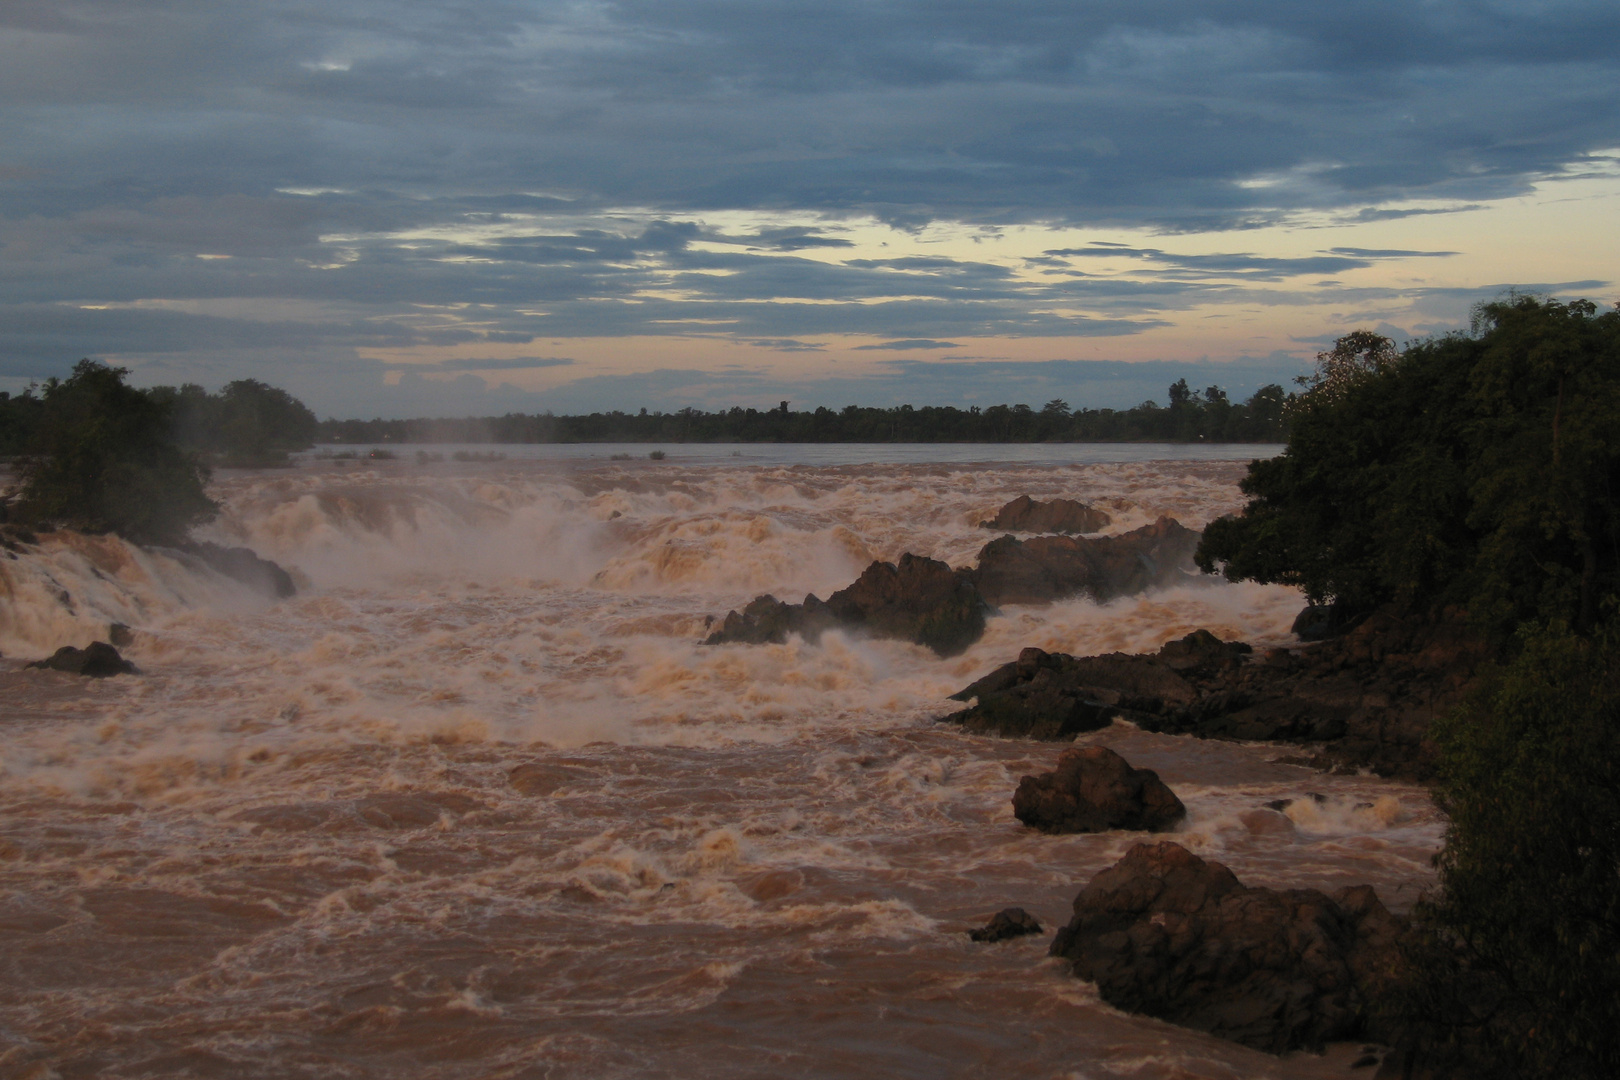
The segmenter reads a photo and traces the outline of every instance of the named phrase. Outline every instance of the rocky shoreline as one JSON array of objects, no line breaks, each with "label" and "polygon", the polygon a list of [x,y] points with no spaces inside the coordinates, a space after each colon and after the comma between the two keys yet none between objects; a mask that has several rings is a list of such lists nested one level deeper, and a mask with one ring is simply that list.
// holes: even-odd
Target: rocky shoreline
[{"label": "rocky shoreline", "polygon": [[1290,743],[1300,747],[1299,763],[1326,769],[1367,769],[1382,776],[1422,780],[1432,775],[1436,758],[1426,736],[1432,720],[1457,704],[1488,652],[1455,610],[1424,618],[1382,609],[1342,635],[1292,649],[1276,648],[1257,655],[1245,642],[1224,642],[1202,629],[1165,645],[1155,654],[1112,653],[1081,658],[1032,648],[952,696],[970,705],[941,719],[969,731],[1048,740],[1069,739],[1123,718],[1148,731],[1238,740]]}]

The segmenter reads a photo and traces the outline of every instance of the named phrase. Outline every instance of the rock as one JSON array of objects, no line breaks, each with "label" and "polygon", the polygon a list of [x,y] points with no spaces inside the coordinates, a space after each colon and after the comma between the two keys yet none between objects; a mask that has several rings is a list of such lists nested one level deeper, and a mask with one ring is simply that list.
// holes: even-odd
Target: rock
[{"label": "rock", "polygon": [[6,524],[4,518],[0,516],[0,548],[13,554],[20,554],[29,547],[38,543],[38,536],[24,526],[13,524]]},{"label": "rock", "polygon": [[[783,643],[790,631],[801,631],[803,607],[787,604],[768,594],[754,598],[741,612],[730,611],[721,624],[706,640],[705,644],[732,642],[752,644]],[[813,598],[807,596],[807,602]]]},{"label": "rock", "polygon": [[1336,899],[1314,889],[1278,890],[1245,887],[1225,866],[1198,858],[1175,843],[1136,844],[1120,862],[1097,875],[1075,899],[1073,919],[1058,933],[1050,954],[1068,959],[1076,976],[1096,983],[1103,1000],[1126,1011],[1146,1014],[1273,1053],[1320,1048],[1328,1041],[1356,1038],[1368,1033],[1369,1002],[1378,989],[1377,972],[1392,959],[1404,923],[1387,912],[1369,886],[1343,890]]},{"label": "rock", "polygon": [[229,547],[206,541],[186,541],[175,548],[198,559],[219,573],[249,585],[277,599],[290,597],[296,595],[296,587],[290,574],[278,564],[262,558],[246,547]]},{"label": "rock", "polygon": [[1112,522],[1108,514],[1074,500],[1056,499],[1042,504],[1025,494],[1005,504],[993,519],[981,523],[982,528],[1009,531],[1044,533],[1089,533],[1098,531]]},{"label": "rock", "polygon": [[1009,907],[995,914],[984,927],[969,931],[970,939],[976,942],[993,943],[1024,935],[1043,933],[1043,929],[1036,919],[1020,907]]},{"label": "rock", "polygon": [[1349,619],[1339,604],[1307,604],[1296,617],[1290,629],[1302,642],[1313,642],[1325,640],[1343,633],[1348,627]]},{"label": "rock", "polygon": [[1285,761],[1336,771],[1369,769],[1381,775],[1423,780],[1432,775],[1437,756],[1427,737],[1431,720],[1452,708],[1468,690],[1477,667],[1492,653],[1469,629],[1463,612],[1449,611],[1420,616],[1387,610],[1373,613],[1345,634],[1295,651],[1273,650],[1257,660],[1244,642],[1224,642],[1201,630],[1148,655],[1109,654],[1083,658],[1031,649],[952,696],[974,704],[942,719],[972,731],[1046,739],[1069,738],[1118,718],[1155,732],[1237,740],[1285,741],[1304,745],[1311,751]]},{"label": "rock", "polygon": [[109,628],[109,642],[116,647],[126,647],[134,643],[134,632],[124,623],[110,623]]},{"label": "rock", "polygon": [[1017,820],[1046,833],[1098,832],[1119,829],[1156,832],[1168,830],[1185,816],[1185,806],[1152,770],[1133,768],[1123,757],[1108,748],[1098,746],[1063,751],[1053,772],[1023,777],[1012,799]]},{"label": "rock", "polygon": [[866,628],[877,636],[909,640],[929,647],[943,657],[960,653],[976,641],[984,631],[986,606],[969,576],[954,570],[943,562],[906,553],[897,564],[874,561],[854,584],[830,596],[825,604],[831,617],[841,624]]},{"label": "rock", "polygon": [[1012,603],[1043,603],[1080,593],[1100,601],[1177,584],[1198,573],[1191,559],[1202,533],[1187,529],[1171,518],[1161,518],[1153,524],[1112,537],[1037,536],[1025,542],[1006,535],[982,548],[973,578],[982,596],[993,605]]},{"label": "rock", "polygon": [[719,628],[706,638],[703,644],[783,642],[793,632],[813,641],[831,627],[861,630],[878,637],[905,640],[927,646],[941,656],[956,655],[974,643],[984,631],[986,607],[968,575],[944,563],[907,553],[897,563],[873,562],[852,585],[831,595],[825,603],[811,593],[801,605],[789,605],[768,595],[755,598],[742,612],[730,611]]},{"label": "rock", "polygon": [[27,664],[29,668],[54,670],[79,675],[102,678],[123,674],[134,674],[137,670],[131,662],[124,660],[112,644],[96,641],[82,650],[71,646],[62,646],[49,658]]},{"label": "rock", "polygon": [[1190,559],[1201,535],[1166,517],[1151,525],[1117,537],[1038,536],[1025,543],[1007,535],[984,547],[975,570],[957,570],[939,561],[907,553],[896,563],[873,561],[856,582],[823,601],[811,594],[801,605],[789,605],[767,594],[756,598],[740,612],[732,610],[703,643],[782,643],[792,632],[814,641],[827,629],[838,626],[925,645],[942,657],[960,654],[982,636],[986,613],[993,604],[1045,602],[1081,592],[1100,600],[1180,582],[1186,574],[1197,573]]},{"label": "rock", "polygon": [[1198,699],[1198,689],[1179,673],[1155,658],[1116,653],[1080,658],[1030,648],[1022,651],[1017,662],[1004,665],[952,696],[958,700],[976,702],[968,708],[943,718],[971,732],[1050,740],[1072,739],[1075,735],[1105,727],[1117,717],[1141,721],[1189,707]]},{"label": "rock", "polygon": [[1165,643],[1158,652],[1157,659],[1176,672],[1206,675],[1219,671],[1235,670],[1246,656],[1253,653],[1252,647],[1245,642],[1237,641],[1229,642],[1223,641],[1207,630],[1199,629],[1178,640]]}]

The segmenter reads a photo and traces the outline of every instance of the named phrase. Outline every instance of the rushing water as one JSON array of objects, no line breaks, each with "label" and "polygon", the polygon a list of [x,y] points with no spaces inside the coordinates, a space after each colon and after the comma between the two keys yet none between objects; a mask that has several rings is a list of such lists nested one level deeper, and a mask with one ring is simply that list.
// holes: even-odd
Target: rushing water
[{"label": "rushing water", "polygon": [[[1290,589],[1206,580],[1101,607],[1086,600],[1005,609],[966,655],[942,661],[917,646],[830,633],[817,645],[701,647],[706,621],[766,590],[791,600],[845,586],[869,561],[914,551],[965,566],[991,536],[976,525],[1013,495],[1076,497],[1107,509],[1120,532],[1167,513],[1194,527],[1239,506],[1242,460],[1267,448],[985,447],[671,448],[668,460],[612,460],[613,447],[518,449],[491,463],[307,459],[294,469],[216,476],[225,509],[212,538],[247,545],[295,570],[300,595],[274,604],[204,569],[109,538],[47,537],[38,552],[0,563],[0,1076],[30,1077],[1082,1077],[1201,1078],[1346,1076],[1358,1046],[1278,1059],[1110,1008],[1043,954],[1051,936],[978,946],[963,932],[1010,903],[1060,925],[1078,888],[1141,837],[1127,833],[1051,838],[1021,827],[1008,801],[1021,775],[1050,768],[1062,746],[964,735],[931,721],[951,708],[946,696],[1029,645],[1077,653],[1148,649],[1200,626],[1259,645],[1286,644],[1300,598]],[[1427,885],[1441,823],[1421,790],[1373,778],[1325,776],[1272,761],[1280,749],[1152,735],[1121,724],[1087,737],[1161,773],[1191,811],[1176,840],[1258,884],[1329,887],[1369,881],[1398,910]],[[109,621],[133,626],[139,675],[98,682],[21,669],[22,661],[105,635]],[[1284,816],[1255,809],[1311,791]]]}]

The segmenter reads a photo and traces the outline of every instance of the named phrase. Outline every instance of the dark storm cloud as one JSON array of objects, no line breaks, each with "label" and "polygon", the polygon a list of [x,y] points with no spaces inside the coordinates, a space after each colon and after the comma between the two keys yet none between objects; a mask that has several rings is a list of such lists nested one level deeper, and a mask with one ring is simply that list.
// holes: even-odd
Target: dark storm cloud
[{"label": "dark storm cloud", "polygon": [[[1379,259],[1446,254],[1343,247],[1298,258],[1097,246],[1049,251],[1035,284],[1000,265],[947,258],[837,259],[849,220],[869,216],[909,231],[937,221],[1140,227],[1166,234],[1256,228],[1310,210],[1355,223],[1446,212],[1523,192],[1545,176],[1577,174],[1620,140],[1620,22],[1601,0],[1523,4],[1390,0],[1317,5],[1294,2],[871,0],[473,0],[204,4],[188,0],[9,0],[0,12],[0,347],[17,372],[85,353],[217,356],[224,368],[274,348],[331,357],[365,347],[699,331],[761,343],[857,332],[896,340],[1005,335],[1093,336],[1137,333],[1198,302],[1295,303],[1317,285],[1263,295],[1259,285],[1362,268]],[[1127,276],[1093,274],[1102,252],[1136,263]],[[745,210],[749,226],[704,225],[704,214]]]}]

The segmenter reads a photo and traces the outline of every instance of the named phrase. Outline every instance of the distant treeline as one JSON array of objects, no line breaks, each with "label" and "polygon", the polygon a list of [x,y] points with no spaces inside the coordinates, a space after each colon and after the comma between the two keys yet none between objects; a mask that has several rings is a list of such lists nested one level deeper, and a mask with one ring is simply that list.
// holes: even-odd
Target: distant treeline
[{"label": "distant treeline", "polygon": [[316,440],[331,443],[647,443],[764,442],[804,443],[1065,442],[1283,442],[1286,437],[1285,407],[1288,396],[1280,385],[1266,385],[1243,403],[1233,404],[1219,387],[1195,393],[1183,378],[1169,388],[1169,407],[1149,401],[1129,409],[1072,409],[1064,400],[1052,400],[1038,410],[1024,404],[961,408],[949,406],[846,407],[840,410],[789,411],[788,401],[769,411],[737,407],[712,413],[689,407],[675,412],[611,412],[572,416],[513,414],[485,418],[382,420],[326,420],[317,425]]}]

